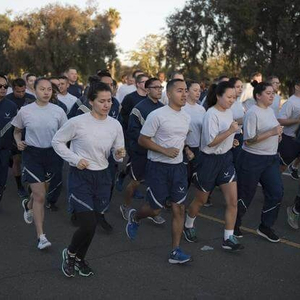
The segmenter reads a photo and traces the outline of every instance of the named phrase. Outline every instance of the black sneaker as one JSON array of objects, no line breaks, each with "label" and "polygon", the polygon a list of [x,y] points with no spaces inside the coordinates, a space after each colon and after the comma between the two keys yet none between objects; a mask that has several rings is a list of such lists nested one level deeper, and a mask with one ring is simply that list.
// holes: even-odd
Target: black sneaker
[{"label": "black sneaker", "polygon": [[240,227],[235,227],[234,230],[234,236],[237,238],[243,238],[243,234],[240,229]]},{"label": "black sneaker", "polygon": [[197,242],[198,242],[198,239],[197,239],[195,227],[189,228],[188,228],[184,226],[184,228],[183,233],[186,240],[187,241],[192,243]]},{"label": "black sneaker", "polygon": [[94,275],[94,273],[92,269],[89,266],[87,262],[83,260],[78,260],[76,257],[75,264],[75,270],[78,271],[79,275],[86,277],[91,276],[89,275]]},{"label": "black sneaker", "polygon": [[298,169],[293,167],[292,165],[293,164],[289,165],[288,169],[289,169],[291,177],[295,180],[298,180],[300,178],[298,174]]},{"label": "black sneaker", "polygon": [[68,254],[68,251],[66,247],[62,252],[62,260],[63,258],[62,265],[62,271],[66,277],[74,277],[75,275],[75,256],[73,257]]},{"label": "black sneaker", "polygon": [[106,232],[110,233],[113,229],[113,228],[106,220],[104,214],[99,214],[98,221],[100,225]]},{"label": "black sneaker", "polygon": [[231,251],[239,251],[244,249],[244,246],[241,244],[239,242],[234,235],[231,235],[227,240],[223,240],[222,247],[224,250]]},{"label": "black sneaker", "polygon": [[58,207],[54,204],[56,203],[47,203],[46,206],[46,208],[50,210],[51,211],[55,211],[53,212],[58,211]]},{"label": "black sneaker", "polygon": [[280,241],[280,239],[275,233],[273,229],[260,225],[258,229],[257,228],[257,233],[261,236],[265,238],[271,242],[276,243]]}]

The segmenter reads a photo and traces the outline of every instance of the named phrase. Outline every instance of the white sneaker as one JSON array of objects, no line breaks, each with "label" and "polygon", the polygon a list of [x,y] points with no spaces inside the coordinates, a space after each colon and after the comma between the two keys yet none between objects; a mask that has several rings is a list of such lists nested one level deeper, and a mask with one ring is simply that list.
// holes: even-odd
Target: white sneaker
[{"label": "white sneaker", "polygon": [[31,224],[33,221],[33,213],[32,209],[28,209],[27,205],[29,201],[29,199],[24,199],[22,202],[22,206],[24,210],[24,215],[23,213],[24,219],[24,220],[27,224]]},{"label": "white sneaker", "polygon": [[46,234],[41,234],[38,240],[38,249],[42,250],[51,246],[51,244],[47,239],[45,235]]},{"label": "white sneaker", "polygon": [[167,221],[160,215],[158,215],[154,217],[148,217],[148,219],[152,220],[155,224],[159,224],[160,225],[165,223]]}]

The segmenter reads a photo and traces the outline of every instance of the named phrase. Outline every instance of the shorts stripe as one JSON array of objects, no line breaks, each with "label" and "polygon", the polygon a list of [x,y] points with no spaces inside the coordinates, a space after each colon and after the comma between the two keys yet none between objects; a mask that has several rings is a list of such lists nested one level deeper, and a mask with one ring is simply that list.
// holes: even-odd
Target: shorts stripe
[{"label": "shorts stripe", "polygon": [[135,175],[134,174],[132,165],[131,163],[130,168],[131,174],[134,180],[137,181],[138,181]]},{"label": "shorts stripe", "polygon": [[54,191],[58,189],[58,188],[62,183],[62,181],[58,183],[56,187],[49,192],[48,190],[48,195],[49,195],[54,192]]},{"label": "shorts stripe", "polygon": [[262,211],[262,213],[266,213],[277,208],[278,205],[279,207],[280,203],[278,203],[278,204],[271,208],[265,211]]},{"label": "shorts stripe", "polygon": [[147,192],[148,190],[154,202],[161,208],[163,208],[163,207],[157,200],[154,196],[152,192],[150,187],[148,187],[147,190]]},{"label": "shorts stripe", "polygon": [[242,199],[238,199],[238,203],[240,201],[247,210],[247,207]]},{"label": "shorts stripe", "polygon": [[236,175],[235,171],[231,178],[229,182],[228,183],[234,182],[233,181],[233,180],[235,177],[235,173]]},{"label": "shorts stripe", "polygon": [[88,204],[85,203],[81,200],[77,198],[72,194],[71,194],[69,198],[69,199],[73,198],[75,201],[84,206],[90,210],[93,211],[93,207],[92,209]]},{"label": "shorts stripe", "polygon": [[187,193],[182,199],[174,203],[179,204],[180,204],[185,201],[185,200],[187,196]]},{"label": "shorts stripe", "polygon": [[25,171],[31,176],[38,182],[41,183],[41,180],[34,174],[25,167],[24,166],[23,171]]}]

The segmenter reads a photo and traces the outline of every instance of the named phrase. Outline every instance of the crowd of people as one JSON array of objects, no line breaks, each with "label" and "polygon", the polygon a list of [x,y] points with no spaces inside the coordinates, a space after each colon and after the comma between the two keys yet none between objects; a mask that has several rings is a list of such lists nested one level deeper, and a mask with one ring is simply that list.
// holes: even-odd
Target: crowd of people
[{"label": "crowd of people", "polygon": [[[0,74],[0,201],[4,197],[9,167],[15,179],[17,192],[22,201],[25,223],[34,223],[38,241],[36,246],[41,250],[51,247],[51,243],[43,231],[44,208],[57,212],[57,202],[61,193],[64,161],[68,162],[68,207],[72,220],[78,224],[69,244],[62,252],[62,270],[65,276],[74,277],[77,271],[80,276],[89,276],[95,273],[85,259],[98,223],[109,233],[113,228],[105,216],[111,202],[114,189],[123,191],[119,214],[127,221],[126,234],[131,241],[136,238],[142,219],[148,218],[157,224],[166,223],[160,212],[165,208],[172,210],[172,243],[169,259],[170,264],[181,264],[191,261],[191,256],[183,251],[180,245],[182,234],[188,242],[195,243],[199,233],[195,225],[196,218],[203,205],[210,205],[210,195],[216,187],[220,187],[226,202],[224,235],[220,244],[224,250],[233,252],[243,250],[241,224],[258,186],[262,186],[265,199],[257,234],[275,244],[280,240],[273,228],[277,218],[283,196],[282,173],[288,168],[293,179],[298,180],[298,169],[300,162],[300,77],[293,80],[293,92],[283,105],[279,92],[280,82],[278,76],[269,76],[263,82],[261,73],[253,73],[250,82],[244,86],[240,78],[222,75],[211,84],[207,78],[201,82],[185,78],[181,72],[173,72],[167,83],[164,72],[159,72],[156,77],[152,77],[139,70],[123,77],[119,86],[107,70],[100,70],[90,78],[85,88],[77,83],[78,77],[76,69],[70,68],[60,76],[48,78],[29,73],[10,82],[5,74]],[[287,208],[287,222],[294,229],[299,229],[300,199],[300,186],[293,205]],[[188,190],[192,184],[195,188],[195,195],[189,206],[185,206]],[[133,199],[146,199],[138,210],[132,208]],[[146,195],[142,194],[138,187],[143,183],[146,187]],[[130,177],[126,188],[124,184],[126,176]]]}]

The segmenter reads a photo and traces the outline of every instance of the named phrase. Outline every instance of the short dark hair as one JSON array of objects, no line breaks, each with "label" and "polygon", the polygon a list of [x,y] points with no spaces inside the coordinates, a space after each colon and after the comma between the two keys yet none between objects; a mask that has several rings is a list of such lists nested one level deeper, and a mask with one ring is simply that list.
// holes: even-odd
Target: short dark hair
[{"label": "short dark hair", "polygon": [[258,76],[262,76],[263,75],[259,72],[255,72],[251,74],[251,79],[253,79],[253,78]]},{"label": "short dark hair", "polygon": [[107,71],[109,70],[100,70],[97,72],[97,76],[101,79],[100,80],[104,77],[108,77],[112,78],[111,74]]},{"label": "short dark hair", "polygon": [[241,81],[241,79],[237,77],[233,77],[229,79],[229,82],[234,86],[235,85],[237,81]]},{"label": "short dark hair", "polygon": [[64,80],[69,81],[68,77],[64,75],[62,75],[57,78],[60,80]]},{"label": "short dark hair", "polygon": [[4,73],[0,73],[0,78],[3,78],[6,82],[8,85],[8,80]]},{"label": "short dark hair", "polygon": [[38,87],[39,82],[44,81],[48,81],[51,85],[52,87],[52,84],[48,78],[44,77],[40,77],[39,79],[38,77],[34,84],[34,89],[36,89],[37,85]]},{"label": "short dark hair", "polygon": [[173,80],[176,74],[177,75],[183,75],[182,72],[178,71],[173,71],[170,76],[170,80]]},{"label": "short dark hair", "polygon": [[186,82],[188,91],[193,84],[198,84],[200,87],[200,85],[197,81],[193,80],[189,80],[187,81]]},{"label": "short dark hair", "polygon": [[272,87],[272,84],[265,82],[261,82],[256,84],[255,84],[253,92],[253,97],[256,101],[257,100],[256,95],[261,95],[263,91],[264,91],[268,88],[266,87]]},{"label": "short dark hair", "polygon": [[184,80],[180,79],[174,79],[170,80],[167,84],[166,90],[169,91],[171,90],[169,89],[172,89],[177,82],[185,82]]},{"label": "short dark hair", "polygon": [[155,77],[152,77],[148,79],[145,83],[145,88],[149,88],[149,85],[150,87],[152,83],[156,81],[159,81],[159,79]]},{"label": "short dark hair", "polygon": [[140,83],[141,79],[144,77],[150,78],[145,74],[141,74],[137,76],[136,79],[136,83]]},{"label": "short dark hair", "polygon": [[135,80],[136,78],[136,74],[139,73],[143,73],[143,71],[138,69],[139,70],[135,70],[132,75]]},{"label": "short dark hair", "polygon": [[87,97],[89,101],[94,101],[97,97],[98,92],[106,91],[111,93],[112,95],[112,92],[110,88],[107,84],[100,82],[96,82],[90,86],[89,89]]},{"label": "short dark hair", "polygon": [[28,81],[28,78],[34,76],[35,77],[37,76],[33,73],[28,73],[26,76],[26,81]]},{"label": "short dark hair", "polygon": [[265,81],[265,82],[270,83],[271,83],[274,78],[275,78],[279,79],[279,77],[275,75],[272,75],[268,76],[266,80]]},{"label": "short dark hair", "polygon": [[72,69],[76,70],[77,73],[77,69],[74,67],[68,67],[65,71],[66,74],[68,72]]},{"label": "short dark hair", "polygon": [[17,78],[13,80],[12,83],[12,88],[14,89],[16,87],[22,87],[26,86],[26,83],[24,79],[21,78]]}]

